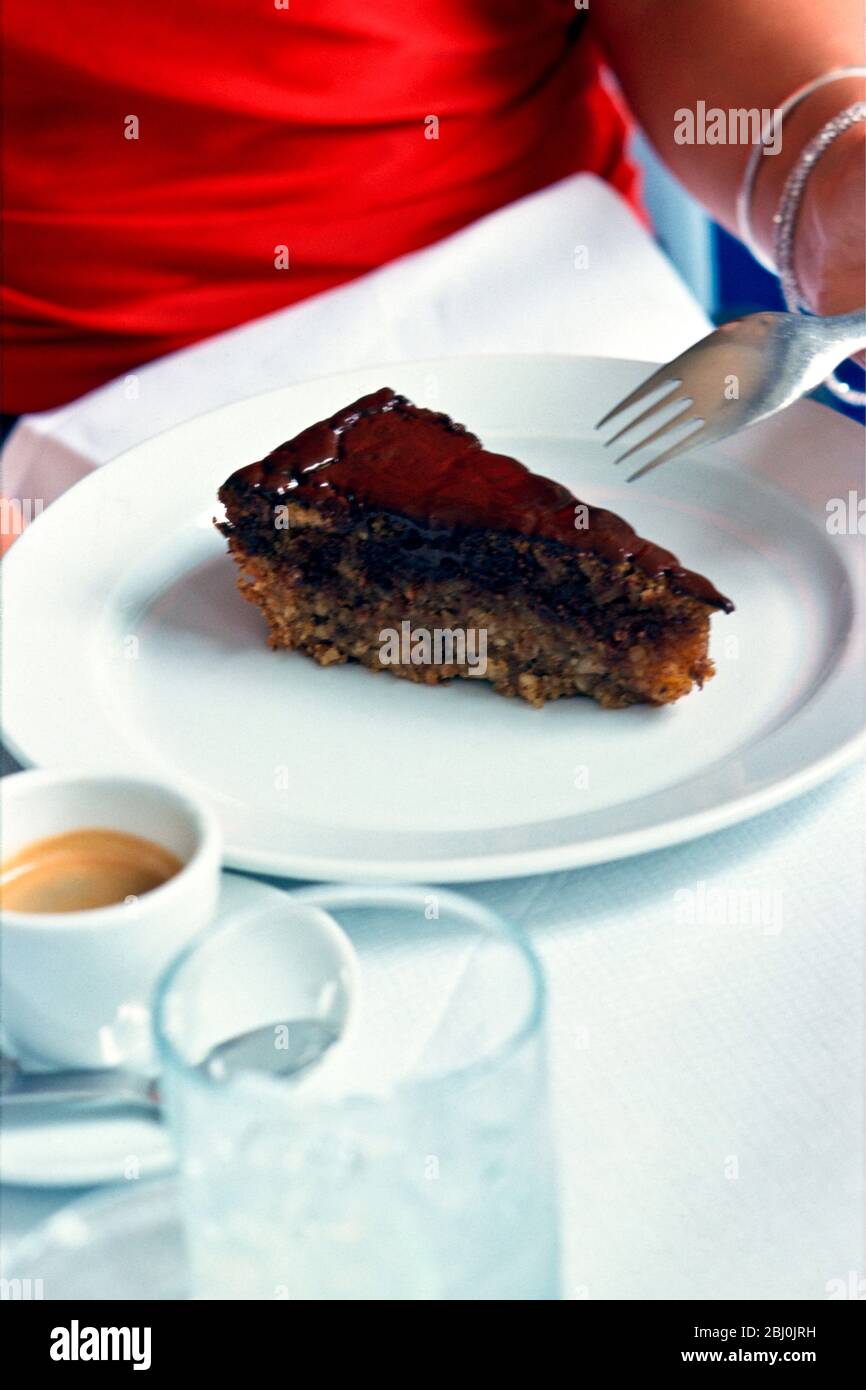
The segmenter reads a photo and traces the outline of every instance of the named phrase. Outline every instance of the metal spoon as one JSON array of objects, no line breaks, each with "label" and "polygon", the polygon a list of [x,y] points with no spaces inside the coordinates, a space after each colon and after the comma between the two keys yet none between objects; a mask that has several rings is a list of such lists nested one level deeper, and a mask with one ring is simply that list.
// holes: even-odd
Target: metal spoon
[{"label": "metal spoon", "polygon": [[[3,1055],[0,1059],[0,1110],[24,1112],[29,1106],[121,1106],[160,1110],[162,1099],[158,1082],[146,1076],[121,1069],[61,1071],[41,1073],[24,1071],[16,1059]],[[316,1062],[340,1035],[331,1023],[315,1018],[268,1024],[220,1043],[197,1065],[196,1070],[218,1081],[224,1081],[234,1074],[256,1070],[282,1079],[293,1076]],[[284,1045],[276,1046],[277,1029]]]}]

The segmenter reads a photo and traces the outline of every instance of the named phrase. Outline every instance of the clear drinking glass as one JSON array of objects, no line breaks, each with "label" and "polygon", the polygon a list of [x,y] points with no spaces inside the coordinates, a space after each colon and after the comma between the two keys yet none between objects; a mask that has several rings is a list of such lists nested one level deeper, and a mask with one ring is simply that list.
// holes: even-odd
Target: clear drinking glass
[{"label": "clear drinking glass", "polygon": [[358,953],[362,995],[340,1057],[328,1073],[328,1057],[301,1077],[285,1081],[254,1071],[220,1081],[195,1067],[214,1043],[214,1016],[224,1037],[240,1031],[280,1020],[278,957],[292,928],[290,915],[272,912],[249,922],[215,928],[190,946],[167,971],[156,995],[156,1028],[169,1111],[180,1151],[181,1191],[194,1297],[218,1299],[554,1299],[558,1297],[557,1220],[547,1098],[542,979],[537,960],[525,938],[490,911],[453,893],[428,888],[321,887],[287,894],[288,902],[324,908],[343,926]]}]

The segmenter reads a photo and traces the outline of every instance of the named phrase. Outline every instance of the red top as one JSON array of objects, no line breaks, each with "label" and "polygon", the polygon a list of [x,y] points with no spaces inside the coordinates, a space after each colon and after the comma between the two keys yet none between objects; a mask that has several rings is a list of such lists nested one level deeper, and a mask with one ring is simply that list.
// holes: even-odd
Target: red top
[{"label": "red top", "polygon": [[405,0],[172,0],[5,0],[6,165],[4,410],[17,412],[55,406],[156,356],[321,291],[448,234],[488,212],[575,170],[593,170],[635,199],[634,170],[624,158],[625,121],[599,76],[599,61],[572,0],[439,0],[408,6]]}]

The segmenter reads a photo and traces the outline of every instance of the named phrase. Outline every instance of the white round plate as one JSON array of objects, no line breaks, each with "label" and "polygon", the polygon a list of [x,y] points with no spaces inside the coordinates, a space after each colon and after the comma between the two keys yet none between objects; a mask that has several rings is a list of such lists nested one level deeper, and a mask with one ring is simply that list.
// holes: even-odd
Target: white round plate
[{"label": "white round plate", "polygon": [[[158,1116],[151,1116],[131,1110],[88,1113],[78,1110],[59,1117],[55,1109],[35,1108],[25,1116],[11,1111],[4,1113],[0,1149],[0,1181],[6,1184],[45,1187],[67,1187],[120,1182],[166,1172],[174,1166],[174,1149],[170,1134]],[[280,889],[235,874],[225,873],[215,923],[255,911],[278,899],[287,900]]]},{"label": "white round plate", "polygon": [[[323,879],[456,881],[513,876],[588,864],[666,846],[731,824],[812,787],[852,759],[863,730],[863,540],[854,526],[837,535],[828,528],[828,502],[847,507],[861,485],[862,433],[854,423],[807,402],[724,445],[672,463],[630,486],[593,435],[593,422],[649,372],[647,363],[539,356],[468,358],[373,368],[287,388],[223,408],[158,436],[90,475],[48,508],[14,545],[4,565],[5,649],[4,734],[13,752],[26,763],[134,770],[173,779],[205,796],[222,817],[229,865],[279,874]],[[268,650],[262,617],[238,593],[224,541],[211,525],[217,488],[230,472],[361,394],[385,384],[464,422],[490,446],[566,483],[584,500],[619,511],[643,534],[667,547],[733,598],[737,612],[711,619],[716,678],[672,707],[605,711],[585,698],[554,702],[539,711],[472,681],[425,688],[347,665],[322,669],[302,655]]]}]

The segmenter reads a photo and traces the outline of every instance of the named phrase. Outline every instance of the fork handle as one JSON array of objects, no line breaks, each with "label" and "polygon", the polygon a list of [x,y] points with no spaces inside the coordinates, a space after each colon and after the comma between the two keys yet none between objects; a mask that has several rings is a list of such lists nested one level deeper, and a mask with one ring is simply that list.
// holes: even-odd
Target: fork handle
[{"label": "fork handle", "polygon": [[847,357],[866,347],[866,307],[861,309],[843,314],[824,317],[816,316],[810,320],[820,331],[828,346],[838,347],[841,354]]}]

